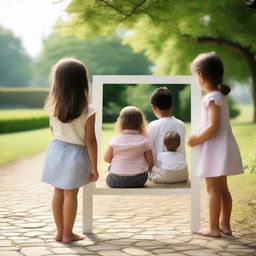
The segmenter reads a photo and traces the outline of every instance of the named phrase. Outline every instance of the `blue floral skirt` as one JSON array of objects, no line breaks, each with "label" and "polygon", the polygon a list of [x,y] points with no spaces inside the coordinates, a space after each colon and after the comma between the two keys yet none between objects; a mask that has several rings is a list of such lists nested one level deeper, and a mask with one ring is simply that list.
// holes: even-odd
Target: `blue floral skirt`
[{"label": "blue floral skirt", "polygon": [[76,189],[91,182],[90,180],[91,170],[91,166],[90,161],[86,147],[82,145],[78,145],[69,143],[55,139],[53,139],[49,144],[46,153],[44,164],[42,177],[42,181],[52,185],[57,188],[64,189]]}]

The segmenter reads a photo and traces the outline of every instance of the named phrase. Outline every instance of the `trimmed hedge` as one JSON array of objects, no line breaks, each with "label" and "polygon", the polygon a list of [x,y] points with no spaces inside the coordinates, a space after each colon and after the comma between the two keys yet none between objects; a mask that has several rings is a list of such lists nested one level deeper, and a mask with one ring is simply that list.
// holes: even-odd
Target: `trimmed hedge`
[{"label": "trimmed hedge", "polygon": [[0,108],[13,108],[17,107],[22,108],[42,108],[44,104],[46,98],[49,92],[49,89],[41,88],[0,88]]},{"label": "trimmed hedge", "polygon": [[0,120],[0,133],[6,133],[22,131],[31,130],[48,127],[49,125],[49,119],[46,115],[46,117],[36,117],[21,119],[10,119]]},{"label": "trimmed hedge", "polygon": [[42,109],[7,109],[5,110],[0,110],[0,133],[5,133],[21,131],[30,130],[41,128],[48,127],[49,123],[48,122],[48,112]]}]

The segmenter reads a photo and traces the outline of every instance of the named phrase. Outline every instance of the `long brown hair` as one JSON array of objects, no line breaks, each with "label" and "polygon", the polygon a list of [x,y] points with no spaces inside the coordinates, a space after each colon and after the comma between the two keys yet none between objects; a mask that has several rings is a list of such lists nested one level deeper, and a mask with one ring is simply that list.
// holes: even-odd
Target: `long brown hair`
[{"label": "long brown hair", "polygon": [[147,122],[145,117],[142,111],[138,108],[134,106],[127,106],[121,110],[120,114],[115,125],[116,129],[120,132],[121,132],[126,129],[128,129],[137,130],[140,134],[145,135],[146,133],[146,126]]},{"label": "long brown hair", "polygon": [[214,88],[214,89],[219,90],[222,94],[227,95],[229,94],[230,90],[231,90],[229,86],[223,84],[224,67],[222,61],[218,55],[214,52],[210,52],[208,53],[204,53],[200,54],[195,58],[191,64],[191,71],[194,73],[201,73],[205,79],[211,83]]},{"label": "long brown hair", "polygon": [[89,88],[88,84],[87,71],[85,65],[80,61],[74,58],[63,58],[58,61],[52,68],[52,84],[50,92],[45,104],[45,109],[49,111],[51,115],[56,117],[63,122],[66,123],[70,122],[80,116],[83,111],[87,108],[88,104],[88,92]]}]

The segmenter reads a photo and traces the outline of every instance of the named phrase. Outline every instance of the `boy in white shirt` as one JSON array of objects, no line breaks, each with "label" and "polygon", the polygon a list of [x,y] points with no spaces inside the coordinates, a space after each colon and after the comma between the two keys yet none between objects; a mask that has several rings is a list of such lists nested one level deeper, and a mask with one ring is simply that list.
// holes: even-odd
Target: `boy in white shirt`
[{"label": "boy in white shirt", "polygon": [[180,145],[177,149],[177,152],[181,153],[186,158],[185,147],[185,126],[184,122],[178,119],[171,115],[172,105],[172,98],[171,93],[169,89],[165,87],[159,87],[152,93],[151,98],[151,106],[154,113],[158,119],[151,122],[148,127],[148,136],[152,143],[152,147],[154,160],[155,165],[157,161],[157,156],[159,153],[166,152],[167,150],[164,144],[164,137],[166,133],[170,131],[174,131],[178,133],[180,137]]},{"label": "boy in white shirt", "polygon": [[184,122],[178,119],[171,115],[172,103],[172,98],[171,93],[168,88],[164,87],[159,87],[152,93],[151,98],[151,106],[154,113],[158,119],[153,121],[149,124],[147,132],[149,138],[153,144],[153,153],[155,164],[157,157],[158,153],[167,151],[166,147],[164,146],[164,142],[163,138],[166,133],[170,131],[175,131],[180,135],[181,139],[181,144],[176,150],[181,153],[186,157],[185,148],[185,126]]},{"label": "boy in white shirt", "polygon": [[157,162],[156,164],[149,173],[150,178],[153,182],[160,183],[170,183],[186,181],[188,180],[188,173],[186,159],[184,155],[176,151],[180,144],[180,137],[178,133],[174,132],[167,132],[164,137],[164,145],[168,151],[164,152],[158,153],[157,158]]}]

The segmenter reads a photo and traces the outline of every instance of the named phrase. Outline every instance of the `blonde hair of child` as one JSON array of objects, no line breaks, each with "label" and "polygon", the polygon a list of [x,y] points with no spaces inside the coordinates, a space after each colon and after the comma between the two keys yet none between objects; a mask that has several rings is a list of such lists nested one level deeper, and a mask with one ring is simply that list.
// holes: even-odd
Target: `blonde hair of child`
[{"label": "blonde hair of child", "polygon": [[145,117],[142,111],[138,108],[134,106],[127,106],[122,109],[117,120],[115,124],[115,129],[119,132],[121,132],[126,129],[130,129],[138,131],[140,134],[145,135],[146,135],[146,130],[147,122]]}]

